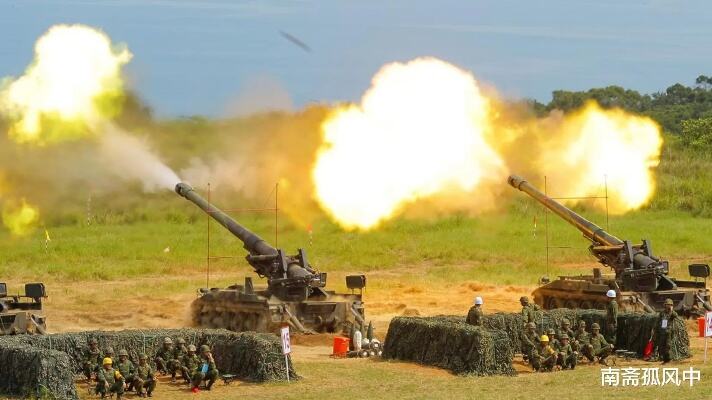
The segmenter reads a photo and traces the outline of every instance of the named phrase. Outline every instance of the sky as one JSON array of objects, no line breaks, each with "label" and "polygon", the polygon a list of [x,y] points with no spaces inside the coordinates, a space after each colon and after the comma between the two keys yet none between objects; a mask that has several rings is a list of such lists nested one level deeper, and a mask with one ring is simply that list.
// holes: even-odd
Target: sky
[{"label": "sky", "polygon": [[[555,89],[580,90],[614,84],[648,93],[661,91],[675,82],[691,85],[699,74],[712,75],[712,18],[706,1],[647,0],[541,1],[484,0],[299,1],[171,0],[0,0],[0,77],[20,75],[32,58],[34,41],[52,25],[62,23],[81,23],[102,29],[116,42],[125,43],[135,56],[125,70],[129,84],[160,116],[227,116],[273,107],[297,109],[314,102],[358,101],[381,66],[392,61],[405,61],[421,56],[435,56],[471,71],[477,79],[509,98],[528,97],[547,103]],[[307,45],[309,52],[289,40],[279,32],[285,32]]]}]

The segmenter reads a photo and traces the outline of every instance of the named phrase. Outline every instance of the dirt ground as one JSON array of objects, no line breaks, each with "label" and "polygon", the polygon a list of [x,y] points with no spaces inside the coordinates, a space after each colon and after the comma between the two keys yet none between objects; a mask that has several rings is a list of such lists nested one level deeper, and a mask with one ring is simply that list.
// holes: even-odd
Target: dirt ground
[{"label": "dirt ground", "polygon": [[[50,297],[44,302],[48,319],[48,328],[51,333],[90,330],[111,330],[153,328],[169,328],[190,326],[189,304],[196,298],[196,290],[203,275],[188,276],[146,277],[134,280],[96,282],[89,285],[85,282],[45,283],[50,290]],[[386,288],[367,288],[364,297],[367,319],[373,321],[378,336],[385,335],[389,321],[395,316],[412,315],[466,314],[476,295],[484,297],[486,312],[511,312],[520,310],[519,297],[530,294],[534,287],[518,286],[499,286],[471,281],[442,285],[408,284],[399,283],[397,276],[368,277],[387,282]],[[187,290],[161,290],[160,287],[185,286]],[[218,274],[213,279],[222,278]],[[188,282],[196,282],[193,286]]]}]

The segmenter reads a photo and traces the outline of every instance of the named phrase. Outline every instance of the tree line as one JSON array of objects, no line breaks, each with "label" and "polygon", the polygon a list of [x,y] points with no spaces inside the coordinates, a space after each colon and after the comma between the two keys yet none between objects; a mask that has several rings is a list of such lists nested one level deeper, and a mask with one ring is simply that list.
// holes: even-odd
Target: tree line
[{"label": "tree line", "polygon": [[531,103],[538,114],[543,115],[556,109],[566,112],[577,109],[590,100],[594,100],[604,108],[620,108],[635,113],[648,116],[660,124],[665,131],[678,136],[683,143],[696,147],[712,147],[712,76],[701,75],[696,78],[694,86],[687,86],[677,83],[660,92],[649,94],[645,94],[618,86],[610,86],[602,88],[594,88],[584,91],[578,91],[556,90],[552,92],[552,100],[546,104],[535,101]]}]

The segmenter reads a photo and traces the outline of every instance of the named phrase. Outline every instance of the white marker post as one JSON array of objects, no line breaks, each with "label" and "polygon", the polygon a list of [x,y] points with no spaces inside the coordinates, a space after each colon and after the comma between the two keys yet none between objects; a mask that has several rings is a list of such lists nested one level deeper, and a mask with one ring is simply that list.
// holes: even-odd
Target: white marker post
[{"label": "white marker post", "polygon": [[704,363],[706,363],[707,359],[708,338],[712,335],[712,311],[707,311],[705,314],[705,346],[704,359]]},{"label": "white marker post", "polygon": [[283,353],[285,357],[285,361],[287,381],[290,381],[289,373],[289,369],[288,356],[291,352],[291,345],[290,340],[289,325],[281,327],[281,336]]}]

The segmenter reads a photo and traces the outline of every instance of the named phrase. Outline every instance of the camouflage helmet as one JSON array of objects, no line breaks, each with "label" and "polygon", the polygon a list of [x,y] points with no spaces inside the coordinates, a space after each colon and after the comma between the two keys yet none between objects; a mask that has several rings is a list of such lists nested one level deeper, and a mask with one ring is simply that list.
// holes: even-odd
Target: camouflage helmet
[{"label": "camouflage helmet", "polygon": [[108,347],[105,352],[105,354],[110,355],[116,354],[115,353],[112,347]]},{"label": "camouflage helmet", "polygon": [[665,307],[666,306],[669,305],[673,306],[674,304],[673,300],[671,298],[667,298],[664,302]]},{"label": "camouflage helmet", "polygon": [[600,330],[600,325],[598,323],[594,323],[591,325],[591,329],[593,330],[597,330],[596,329]]},{"label": "camouflage helmet", "polygon": [[186,344],[186,342],[184,338],[181,337],[177,339],[177,343],[180,344]]},{"label": "camouflage helmet", "polygon": [[167,344],[172,344],[173,342],[171,338],[169,337],[165,337],[164,342],[162,343]]},{"label": "camouflage helmet", "polygon": [[565,318],[565,319],[562,320],[562,325],[565,326],[570,325],[570,321],[569,320]]},{"label": "camouflage helmet", "polygon": [[569,338],[568,334],[565,333],[560,336],[560,340],[569,340]]},{"label": "camouflage helmet", "polygon": [[89,344],[91,345],[91,344],[95,345],[99,343],[98,342],[96,338],[90,338],[88,341]]},{"label": "camouflage helmet", "polygon": [[524,303],[528,303],[529,301],[528,297],[527,296],[524,296],[520,297],[520,302]]},{"label": "camouflage helmet", "polygon": [[548,335],[550,336],[554,336],[555,334],[555,330],[552,328],[551,327],[548,331]]},{"label": "camouflage helmet", "polygon": [[147,356],[145,353],[141,353],[139,356],[139,360],[147,360],[148,357]]},{"label": "camouflage helmet", "polygon": [[531,322],[527,323],[527,328],[536,328],[536,326],[534,322]]},{"label": "camouflage helmet", "polygon": [[210,347],[207,345],[201,345],[200,350],[202,352],[210,352]]},{"label": "camouflage helmet", "polygon": [[578,326],[581,327],[585,328],[586,326],[586,322],[582,320],[580,321],[579,322]]},{"label": "camouflage helmet", "polygon": [[128,354],[127,350],[123,349],[120,349],[118,353],[119,356],[128,356]]},{"label": "camouflage helmet", "polygon": [[188,347],[188,351],[191,352],[195,352],[196,350],[196,349],[195,345],[191,344]]}]

